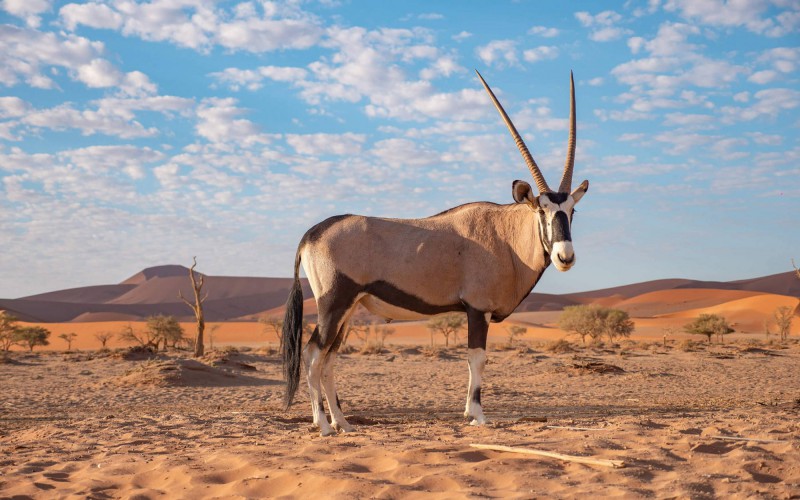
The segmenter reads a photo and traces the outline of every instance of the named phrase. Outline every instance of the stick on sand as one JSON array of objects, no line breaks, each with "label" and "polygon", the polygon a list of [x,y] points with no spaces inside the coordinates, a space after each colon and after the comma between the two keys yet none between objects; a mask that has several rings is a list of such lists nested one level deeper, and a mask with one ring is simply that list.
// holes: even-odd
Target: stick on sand
[{"label": "stick on sand", "polygon": [[723,436],[710,436],[711,439],[725,440],[738,441],[749,441],[763,443],[786,443],[790,441],[785,440],[763,439],[751,438],[745,437]]},{"label": "stick on sand", "polygon": [[616,468],[623,468],[627,465],[623,461],[617,460],[611,460],[597,459],[586,457],[574,456],[545,451],[526,448],[502,446],[503,445],[471,444],[470,446],[475,448],[482,449],[540,456],[553,458],[565,461]]}]

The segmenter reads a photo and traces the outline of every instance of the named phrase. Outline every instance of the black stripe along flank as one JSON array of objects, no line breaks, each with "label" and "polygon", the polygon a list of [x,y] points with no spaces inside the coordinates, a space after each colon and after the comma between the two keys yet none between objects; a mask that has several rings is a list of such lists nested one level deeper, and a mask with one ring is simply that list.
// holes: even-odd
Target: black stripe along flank
[{"label": "black stripe along flank", "polygon": [[[431,304],[412,294],[404,291],[391,283],[383,280],[376,281],[362,285],[356,282],[343,273],[336,272],[332,289],[320,298],[320,310],[329,310],[333,314],[337,316],[346,312],[352,305],[359,293],[365,292],[393,306],[425,315],[432,315],[465,310],[465,306],[461,303],[442,305]],[[333,320],[338,321],[338,317]]]}]

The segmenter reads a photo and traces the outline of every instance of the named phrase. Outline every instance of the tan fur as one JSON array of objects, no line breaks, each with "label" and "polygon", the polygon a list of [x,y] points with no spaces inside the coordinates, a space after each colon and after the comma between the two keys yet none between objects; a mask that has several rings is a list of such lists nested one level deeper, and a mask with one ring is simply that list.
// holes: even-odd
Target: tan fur
[{"label": "tan fur", "polygon": [[[331,290],[334,269],[361,285],[382,279],[432,305],[468,304],[475,309],[506,317],[519,304],[548,263],[538,240],[538,219],[527,205],[497,205],[486,203],[473,203],[424,219],[393,219],[358,216],[351,216],[328,227],[320,239],[306,244],[301,248],[302,261],[316,298]],[[375,300],[366,299],[361,302],[378,314],[383,312]]]}]

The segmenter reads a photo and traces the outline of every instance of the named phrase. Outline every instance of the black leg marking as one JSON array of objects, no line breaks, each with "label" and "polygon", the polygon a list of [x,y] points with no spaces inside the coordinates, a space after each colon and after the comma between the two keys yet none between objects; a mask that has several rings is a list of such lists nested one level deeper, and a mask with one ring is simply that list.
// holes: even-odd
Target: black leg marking
[{"label": "black leg marking", "polygon": [[472,349],[477,348],[485,349],[486,347],[489,325],[486,319],[485,313],[466,305],[468,321],[468,348]]},{"label": "black leg marking", "polygon": [[473,401],[479,405],[481,404],[481,388],[480,386],[476,388],[475,388],[472,395],[472,401]]}]

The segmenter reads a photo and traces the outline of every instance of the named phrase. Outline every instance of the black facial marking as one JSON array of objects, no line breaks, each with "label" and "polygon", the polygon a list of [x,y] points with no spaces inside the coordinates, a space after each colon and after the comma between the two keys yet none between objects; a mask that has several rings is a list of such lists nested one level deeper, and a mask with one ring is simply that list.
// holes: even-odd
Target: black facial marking
[{"label": "black facial marking", "polygon": [[568,199],[570,193],[563,193],[559,192],[557,193],[549,192],[544,194],[552,203],[560,204],[564,202]]},{"label": "black facial marking", "polygon": [[540,236],[545,253],[548,255],[550,254],[552,250],[550,242],[547,236],[547,232],[546,230],[547,226],[547,222],[545,214],[543,210],[538,211],[539,220]]},{"label": "black facial marking", "polygon": [[562,211],[557,211],[554,215],[552,223],[552,243],[564,241],[571,241],[570,227],[569,220],[566,213]]},{"label": "black facial marking", "polygon": [[472,401],[478,404],[479,405],[481,405],[481,387],[476,387],[478,388],[475,388],[472,394]]},{"label": "black facial marking", "polygon": [[486,347],[489,324],[486,320],[485,313],[477,310],[469,306],[466,306],[468,322],[468,348],[478,348],[485,349]]}]

